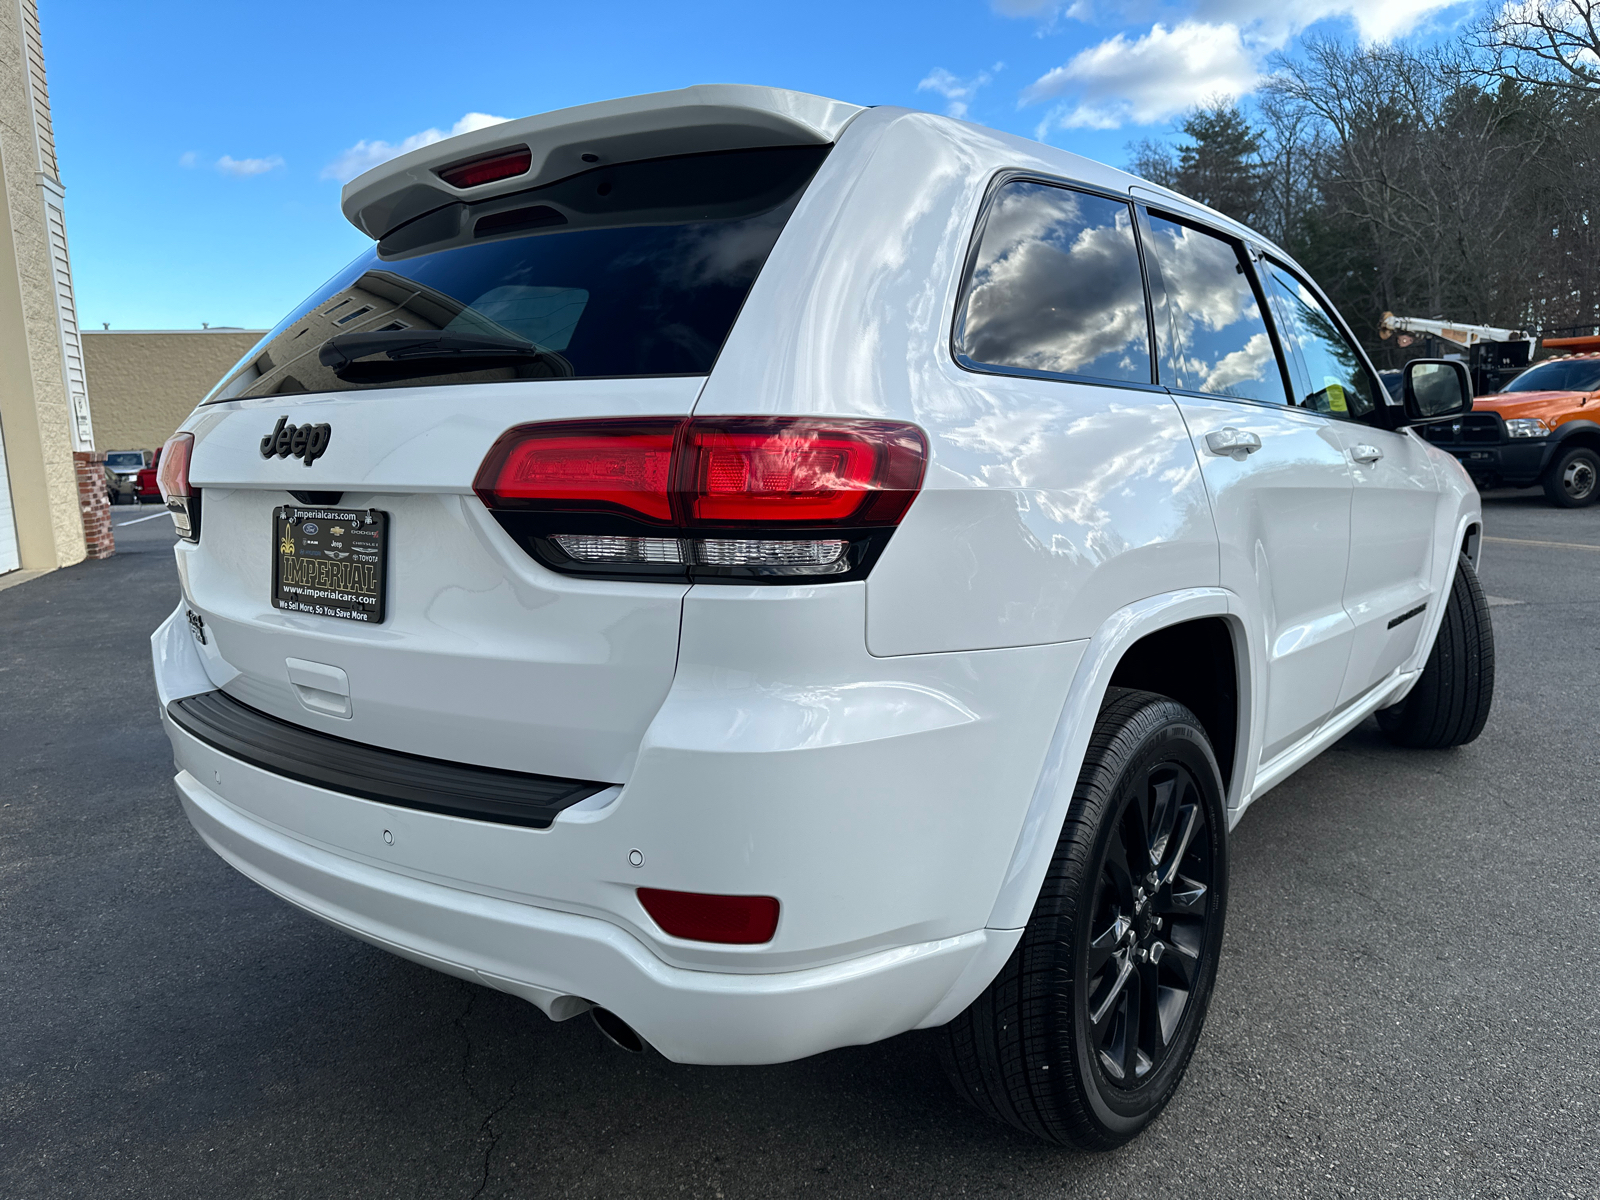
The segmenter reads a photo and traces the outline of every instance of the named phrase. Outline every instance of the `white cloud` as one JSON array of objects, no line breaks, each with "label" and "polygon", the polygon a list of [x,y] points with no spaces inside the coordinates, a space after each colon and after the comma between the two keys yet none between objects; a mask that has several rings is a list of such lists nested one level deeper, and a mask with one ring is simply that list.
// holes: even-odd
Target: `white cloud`
[{"label": "white cloud", "polygon": [[342,153],[322,170],[321,177],[346,182],[369,169],[400,155],[457,135],[489,127],[504,122],[505,118],[479,112],[469,112],[454,124],[448,132],[430,128],[410,136],[395,145],[382,140],[362,140]]},{"label": "white cloud", "polygon": [[1220,97],[1234,99],[1252,90],[1260,78],[1259,56],[1245,45],[1238,26],[1184,22],[1171,29],[1156,23],[1147,34],[1131,40],[1121,33],[1077,54],[1066,64],[1047,73],[1021,93],[1025,105],[1064,96],[1071,98],[1051,112],[1038,129],[1041,137],[1053,127],[1114,129],[1126,123],[1147,124],[1161,121],[1196,104]]},{"label": "white cloud", "polygon": [[967,115],[970,103],[980,89],[992,80],[994,74],[1003,68],[1004,63],[997,63],[994,67],[968,80],[963,80],[943,68],[936,68],[918,84],[917,91],[934,91],[944,96],[948,102],[946,112],[952,117],[963,118]]},{"label": "white cloud", "polygon": [[1354,25],[1362,42],[1385,41],[1408,34],[1432,14],[1446,8],[1461,6],[1464,0],[1199,0],[1192,15],[1198,20],[1213,23],[1227,22],[1240,26],[1251,40],[1279,49],[1293,35],[1319,21],[1342,17]]},{"label": "white cloud", "polygon": [[[1037,128],[1039,138],[1056,128],[1089,127],[1107,129],[1160,122],[1192,106],[1219,98],[1233,100],[1251,92],[1261,79],[1265,58],[1311,25],[1328,20],[1348,20],[1364,43],[1388,40],[1413,32],[1432,15],[1470,0],[1193,0],[1177,24],[1157,22],[1142,37],[1120,33],[1084,50],[1034,82],[1020,95],[1023,105],[1059,98],[1060,102]],[[1062,15],[1080,20],[1136,19],[1150,13],[1151,0],[1112,0],[1092,5],[1083,0],[990,0],[997,12],[1046,20]]]},{"label": "white cloud", "polygon": [[272,156],[264,158],[247,158],[237,160],[225,154],[215,162],[215,168],[221,173],[238,177],[247,177],[263,174],[284,166],[286,161],[280,156]]}]

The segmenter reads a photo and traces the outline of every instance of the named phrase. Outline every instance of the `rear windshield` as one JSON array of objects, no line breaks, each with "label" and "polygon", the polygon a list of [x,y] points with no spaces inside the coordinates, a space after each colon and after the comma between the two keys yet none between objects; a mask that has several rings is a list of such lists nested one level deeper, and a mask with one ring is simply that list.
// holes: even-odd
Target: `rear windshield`
[{"label": "rear windshield", "polygon": [[105,462],[106,466],[113,469],[135,469],[144,467],[144,458],[142,452],[111,452],[106,455]]},{"label": "rear windshield", "polygon": [[391,232],[311,297],[258,344],[208,397],[208,401],[368,388],[538,379],[695,375],[708,373],[774,243],[829,146],[805,146],[699,154],[602,167],[534,189],[476,204],[455,203],[430,212]]},{"label": "rear windshield", "polygon": [[1531,368],[1520,375],[1502,390],[1508,393],[1538,391],[1600,391],[1600,359],[1574,359],[1548,362]]}]

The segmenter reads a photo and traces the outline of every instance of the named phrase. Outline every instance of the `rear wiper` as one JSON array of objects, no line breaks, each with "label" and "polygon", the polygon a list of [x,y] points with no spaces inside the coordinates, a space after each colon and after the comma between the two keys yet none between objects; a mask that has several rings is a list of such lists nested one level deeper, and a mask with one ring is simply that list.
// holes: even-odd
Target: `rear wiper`
[{"label": "rear wiper", "polygon": [[322,364],[340,375],[359,360],[379,354],[396,363],[421,359],[475,360],[480,359],[537,361],[545,356],[539,346],[524,340],[458,331],[401,329],[344,333],[330,338],[320,347],[319,358]]}]

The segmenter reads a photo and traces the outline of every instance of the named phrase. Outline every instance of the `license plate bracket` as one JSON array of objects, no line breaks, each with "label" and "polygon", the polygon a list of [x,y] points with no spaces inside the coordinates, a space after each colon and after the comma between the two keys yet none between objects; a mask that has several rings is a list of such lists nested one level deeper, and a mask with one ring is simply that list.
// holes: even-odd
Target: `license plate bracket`
[{"label": "license plate bracket", "polygon": [[382,623],[386,614],[386,573],[388,553],[388,513],[373,509],[305,508],[282,505],[274,510],[272,558],[272,603],[277,609],[372,624]]}]

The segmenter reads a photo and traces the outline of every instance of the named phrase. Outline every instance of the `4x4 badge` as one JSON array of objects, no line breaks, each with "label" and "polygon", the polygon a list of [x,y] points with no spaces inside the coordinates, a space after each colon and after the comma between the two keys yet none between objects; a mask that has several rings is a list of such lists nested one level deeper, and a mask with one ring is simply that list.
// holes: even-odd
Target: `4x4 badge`
[{"label": "4x4 badge", "polygon": [[279,417],[274,430],[260,441],[260,451],[263,458],[295,456],[302,459],[308,467],[325,452],[331,437],[331,426],[326,423],[298,426],[286,423],[286,417]]}]

